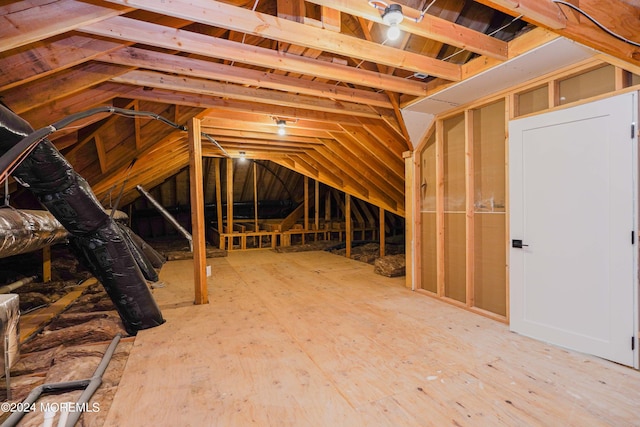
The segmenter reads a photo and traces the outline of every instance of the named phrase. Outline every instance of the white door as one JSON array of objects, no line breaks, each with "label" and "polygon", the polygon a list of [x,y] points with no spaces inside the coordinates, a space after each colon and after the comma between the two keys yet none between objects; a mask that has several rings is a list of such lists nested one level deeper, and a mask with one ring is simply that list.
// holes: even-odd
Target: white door
[{"label": "white door", "polygon": [[631,131],[637,120],[637,93],[629,93],[584,105],[513,121],[509,125],[510,196],[510,324],[513,331],[554,344],[628,365],[638,367],[637,349],[632,349],[637,329],[637,250],[636,191],[637,157],[635,132]]}]

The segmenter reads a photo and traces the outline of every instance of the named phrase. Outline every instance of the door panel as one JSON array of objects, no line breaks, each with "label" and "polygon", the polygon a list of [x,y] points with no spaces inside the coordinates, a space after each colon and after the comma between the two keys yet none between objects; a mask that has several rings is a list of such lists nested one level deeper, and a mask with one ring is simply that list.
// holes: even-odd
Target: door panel
[{"label": "door panel", "polygon": [[635,141],[631,136],[631,124],[636,113],[636,96],[632,93],[572,108],[510,122],[510,231],[512,239],[521,239],[526,246],[510,249],[510,283],[511,329],[525,335],[629,365],[634,365],[634,351],[630,348],[635,329],[636,293],[636,245],[631,243],[631,233],[635,228],[635,194],[636,158]]}]

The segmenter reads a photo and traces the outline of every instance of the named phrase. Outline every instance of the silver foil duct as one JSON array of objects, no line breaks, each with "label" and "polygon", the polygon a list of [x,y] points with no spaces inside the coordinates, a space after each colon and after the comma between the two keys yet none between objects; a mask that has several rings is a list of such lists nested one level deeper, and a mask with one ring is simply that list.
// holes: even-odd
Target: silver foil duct
[{"label": "silver foil duct", "polygon": [[0,258],[31,252],[51,245],[66,242],[69,233],[51,213],[47,211],[37,210],[18,210],[9,207],[0,209]]}]

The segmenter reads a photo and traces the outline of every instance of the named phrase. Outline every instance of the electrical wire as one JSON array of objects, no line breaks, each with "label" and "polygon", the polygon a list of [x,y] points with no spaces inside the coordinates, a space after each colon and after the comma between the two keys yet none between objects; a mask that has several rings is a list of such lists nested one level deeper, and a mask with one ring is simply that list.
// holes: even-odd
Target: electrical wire
[{"label": "electrical wire", "polygon": [[126,171],[126,175],[124,180],[123,180],[119,194],[114,205],[111,206],[111,210],[110,217],[113,218],[116,211],[118,209],[121,198],[124,192],[125,185],[129,178],[130,173],[134,165],[137,160],[137,158],[133,158]]},{"label": "electrical wire", "polygon": [[580,8],[568,2],[560,0],[552,0],[554,3],[563,5],[568,7],[579,13],[584,16],[599,28],[611,36],[619,40],[636,47],[640,47],[640,43],[630,40],[614,32],[602,24],[593,17],[586,12]]},{"label": "electrical wire", "polygon": [[[522,14],[516,17],[515,17],[509,22],[498,28],[490,33],[486,34],[489,36],[493,36],[500,31],[508,27],[525,16]],[[465,51],[467,49],[462,49],[458,51],[457,51],[441,60],[446,61],[455,56]]]},{"label": "electrical wire", "polygon": [[226,157],[231,157],[227,151],[212,137],[210,135],[203,132],[202,131],[201,135],[208,139],[211,142],[218,148],[221,150]]},{"label": "electrical wire", "polygon": [[[66,127],[76,121],[90,116],[96,114],[105,113],[109,113],[131,118],[140,117],[148,118],[157,120],[169,126],[182,131],[189,131],[186,126],[177,124],[155,113],[144,111],[131,110],[110,106],[101,106],[81,112],[70,115],[54,123],[37,130],[27,135],[20,141],[4,153],[0,158],[0,182],[5,181],[15,170],[31,153],[41,141],[51,134]],[[201,135],[204,136],[215,145],[228,157],[230,157],[224,148],[208,134],[201,132]]]}]

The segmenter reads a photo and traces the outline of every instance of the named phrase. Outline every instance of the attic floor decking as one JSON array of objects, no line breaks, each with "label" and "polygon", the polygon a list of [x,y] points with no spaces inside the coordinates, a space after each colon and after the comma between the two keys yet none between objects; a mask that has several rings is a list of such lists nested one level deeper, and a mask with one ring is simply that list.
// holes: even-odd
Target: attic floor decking
[{"label": "attic floor decking", "polygon": [[231,252],[228,257],[207,260],[214,271],[209,283],[210,304],[193,306],[192,260],[174,261],[164,266],[161,277],[166,286],[154,292],[168,322],[163,326],[138,333],[107,420],[107,426],[335,426],[425,426],[434,425],[489,426],[599,426],[637,426],[640,397],[640,372],[596,358],[561,349],[508,332],[507,326],[410,291],[403,287],[404,278],[390,279],[374,274],[372,266],[323,252],[277,253],[270,251]]}]

